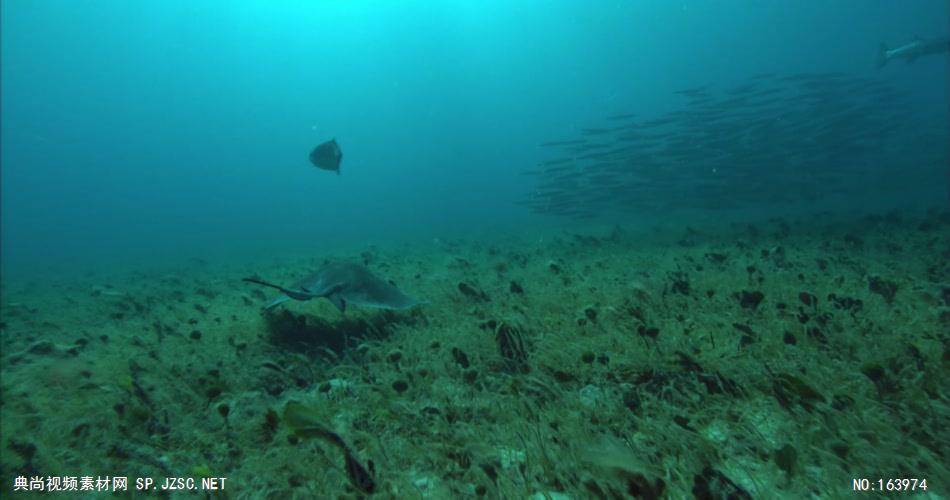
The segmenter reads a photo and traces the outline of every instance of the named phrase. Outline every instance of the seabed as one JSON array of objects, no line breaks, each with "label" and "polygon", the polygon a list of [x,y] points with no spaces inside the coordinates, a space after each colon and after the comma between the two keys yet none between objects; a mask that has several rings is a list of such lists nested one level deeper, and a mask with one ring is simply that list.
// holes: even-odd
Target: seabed
[{"label": "seabed", "polygon": [[[171,270],[116,269],[54,279],[5,279],[2,292],[2,475],[8,492],[15,477],[126,476],[133,491],[135,478],[227,478],[223,490],[203,493],[213,498],[681,498],[893,498],[894,491],[854,492],[854,479],[925,479],[929,489],[918,498],[948,498],[950,459],[950,215],[932,211],[924,214],[898,212],[826,224],[819,219],[771,220],[713,234],[684,227],[673,238],[649,238],[622,229],[443,240],[373,246],[302,258],[279,256],[262,263],[194,263]],[[400,313],[352,306],[343,316],[328,301],[291,302],[270,312],[262,311],[272,294],[239,279],[254,274],[289,283],[330,258],[360,262],[427,304]],[[291,400],[304,405],[311,420],[337,435],[371,476],[371,488],[357,483],[339,445],[287,425],[283,409]],[[196,492],[153,489],[134,497],[191,498]],[[85,497],[112,496],[110,492],[86,492]]]}]

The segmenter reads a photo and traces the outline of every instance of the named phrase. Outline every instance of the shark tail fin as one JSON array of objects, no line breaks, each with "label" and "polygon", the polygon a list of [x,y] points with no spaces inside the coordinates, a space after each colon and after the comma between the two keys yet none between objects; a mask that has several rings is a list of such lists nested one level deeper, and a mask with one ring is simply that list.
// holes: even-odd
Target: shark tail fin
[{"label": "shark tail fin", "polygon": [[883,41],[879,46],[877,61],[876,67],[879,69],[885,66],[888,61],[888,47]]},{"label": "shark tail fin", "polygon": [[265,306],[265,309],[270,309],[292,298],[299,300],[308,300],[312,297],[305,293],[296,292],[285,288],[281,286],[270,283],[254,278],[243,278],[242,281],[257,284],[268,287],[274,288],[284,293],[273,300],[269,304]]},{"label": "shark tail fin", "polygon": [[286,301],[291,299],[286,295],[280,295],[265,306],[265,309],[269,310]]}]

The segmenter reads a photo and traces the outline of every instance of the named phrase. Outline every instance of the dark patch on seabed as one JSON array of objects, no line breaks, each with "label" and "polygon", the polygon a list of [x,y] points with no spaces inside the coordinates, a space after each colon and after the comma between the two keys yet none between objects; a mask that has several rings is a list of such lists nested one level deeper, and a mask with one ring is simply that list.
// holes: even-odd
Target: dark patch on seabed
[{"label": "dark patch on seabed", "polygon": [[946,213],[896,213],[837,224],[782,219],[735,229],[729,236],[686,230],[678,241],[649,243],[619,229],[604,237],[563,232],[542,240],[500,235],[496,241],[446,241],[409,250],[373,247],[370,268],[429,303],[407,311],[390,312],[354,307],[342,316],[328,301],[297,302],[264,314],[269,296],[238,281],[253,271],[290,281],[312,262],[289,262],[266,270],[251,265],[167,274],[95,275],[69,282],[4,282],[2,310],[2,477],[9,492],[16,478],[94,476],[228,478],[221,498],[427,497],[432,498],[798,498],[851,496],[855,478],[922,480],[935,495],[947,496],[946,471],[950,470],[950,268],[950,219]]}]

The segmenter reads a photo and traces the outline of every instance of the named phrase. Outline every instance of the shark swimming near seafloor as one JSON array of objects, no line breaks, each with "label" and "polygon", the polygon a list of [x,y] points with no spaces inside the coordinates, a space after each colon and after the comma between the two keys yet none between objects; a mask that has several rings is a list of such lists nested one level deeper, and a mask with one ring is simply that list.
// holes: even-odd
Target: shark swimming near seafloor
[{"label": "shark swimming near seafloor", "polygon": [[283,294],[267,304],[266,309],[272,308],[290,299],[305,301],[315,298],[325,298],[335,305],[340,312],[345,312],[348,303],[383,309],[407,309],[419,304],[423,303],[405,294],[393,285],[371,273],[368,269],[361,265],[349,263],[330,263],[288,287],[285,287],[256,278],[243,278],[242,281],[258,284],[280,290]]}]

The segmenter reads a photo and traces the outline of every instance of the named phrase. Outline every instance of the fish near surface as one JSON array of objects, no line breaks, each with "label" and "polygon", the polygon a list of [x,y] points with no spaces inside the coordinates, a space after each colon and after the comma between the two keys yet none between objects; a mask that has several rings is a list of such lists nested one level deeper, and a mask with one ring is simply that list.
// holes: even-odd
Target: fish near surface
[{"label": "fish near surface", "polygon": [[334,171],[339,175],[340,173],[340,165],[342,158],[342,152],[336,140],[332,139],[317,146],[312,150],[309,156],[310,162],[318,168],[325,170]]},{"label": "fish near surface", "polygon": [[315,298],[325,298],[335,305],[342,314],[349,303],[376,308],[398,310],[407,309],[423,303],[407,295],[391,284],[373,274],[365,266],[349,263],[330,263],[290,286],[285,287],[254,278],[245,278],[241,281],[259,284],[280,290],[283,294],[275,299],[265,307],[269,309],[291,299],[305,301]]},{"label": "fish near surface", "polygon": [[916,38],[912,41],[902,45],[893,49],[889,49],[886,44],[882,43],[879,49],[877,65],[880,68],[886,65],[889,60],[900,58],[909,63],[914,62],[918,57],[938,54],[950,52],[950,37],[945,36],[940,38],[926,39]]}]

